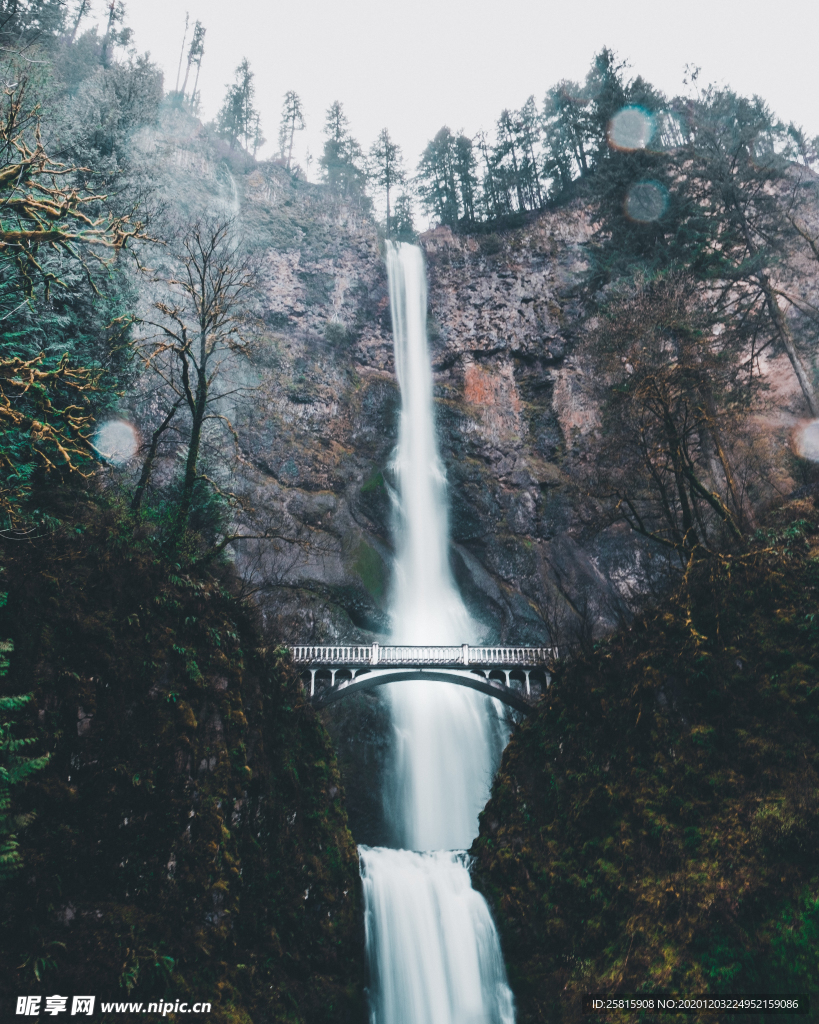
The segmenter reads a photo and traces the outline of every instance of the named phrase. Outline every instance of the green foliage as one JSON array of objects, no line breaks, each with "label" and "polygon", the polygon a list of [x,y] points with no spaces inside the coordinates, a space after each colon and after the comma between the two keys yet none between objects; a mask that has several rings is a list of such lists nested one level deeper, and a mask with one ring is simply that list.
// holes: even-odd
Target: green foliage
[{"label": "green foliage", "polygon": [[[154,115],[161,89],[155,68],[142,58],[126,66],[113,63],[103,69],[95,57],[88,69],[110,92],[116,138],[110,147],[82,143],[81,117],[65,108],[77,99],[63,94],[58,59],[33,73],[14,66],[14,56],[10,65],[17,83],[3,94],[0,112],[0,190],[5,195],[0,226],[0,344],[0,417],[4,426],[0,457],[0,501],[6,529],[27,528],[43,519],[42,496],[68,476],[90,474],[97,456],[91,442],[96,415],[113,406],[130,370],[127,339],[133,293],[118,271],[119,252],[141,229],[126,213],[114,214],[107,196],[93,187],[95,175],[115,169],[129,133]],[[60,162],[45,149],[44,136],[66,158],[88,157],[93,167]],[[95,123],[104,108],[95,102]],[[23,5],[16,9],[21,18],[28,8]],[[71,130],[60,135],[67,122]]]},{"label": "green foliage", "polygon": [[87,41],[87,54],[66,72],[70,77],[66,85],[70,90],[57,111],[60,158],[91,168],[95,177],[129,169],[132,135],[140,129],[155,122],[163,95],[161,71],[144,55],[132,57],[125,63],[117,62],[103,68],[95,49],[103,46],[94,33],[88,33],[77,42],[76,48],[81,50]]},{"label": "green foliage", "polygon": [[417,245],[418,237],[414,224],[411,199],[405,192],[397,197],[393,210],[392,221],[392,238],[399,242],[406,242]]},{"label": "green foliage", "polygon": [[425,149],[419,162],[416,183],[417,193],[423,205],[442,225],[457,226],[461,216],[458,194],[458,183],[456,179],[456,139],[448,127],[443,126]]},{"label": "green foliage", "polygon": [[291,166],[295,133],[305,129],[306,125],[301,100],[297,93],[291,90],[285,94],[282,110],[279,132],[279,155],[285,166],[290,171]]},{"label": "green foliage", "polygon": [[[516,733],[508,747],[474,846],[476,882],[492,901],[500,925],[521,1023],[580,1020],[580,994],[585,991],[790,992],[810,990],[817,975],[817,882],[814,853],[819,836],[819,646],[803,626],[815,608],[819,585],[817,512],[807,501],[794,504],[775,536],[746,553],[692,564],[677,595],[585,656],[561,666],[537,710]],[[802,544],[797,551],[789,536],[798,522]]]},{"label": "green foliage", "polygon": [[[357,547],[354,553],[353,569],[360,577],[369,593],[377,600],[382,599],[385,593],[388,579],[388,575],[383,560],[376,550],[362,540]],[[366,493],[363,487],[362,492]]]},{"label": "green foliage", "polygon": [[394,189],[406,183],[406,175],[403,164],[403,156],[400,148],[390,137],[388,130],[383,128],[369,151],[368,166],[368,176],[370,183],[377,192],[384,192],[386,211],[386,233],[388,238],[392,237],[393,227],[393,220],[391,206],[391,194]]},{"label": "green foliage", "polygon": [[359,144],[352,135],[349,128],[349,121],[340,101],[334,101],[326,112],[324,132],[325,138],[323,153],[319,161],[325,182],[337,193],[346,197],[353,197],[361,200],[366,179],[363,153]]},{"label": "green foliage", "polygon": [[232,597],[230,576],[214,577],[183,562],[171,564],[158,555],[148,533],[115,508],[85,506],[77,525],[13,552],[8,571],[12,600],[0,625],[15,641],[14,673],[2,689],[16,693],[23,679],[36,681],[29,707],[39,712],[52,760],[21,789],[20,813],[37,810],[37,817],[20,837],[19,853],[38,884],[15,886],[4,898],[0,915],[0,997],[81,987],[106,998],[153,1000],[167,991],[175,998],[214,999],[211,1020],[223,1024],[260,1019],[353,1024],[363,1012],[361,910],[355,846],[348,832],[332,747],[282,649],[260,635],[249,611]]},{"label": "green foliage", "polygon": [[217,118],[217,131],[225,138],[229,140],[231,149],[241,142],[245,149],[254,154],[265,141],[261,133],[260,116],[253,104],[255,95],[254,75],[251,71],[246,57],[236,69],[234,84],[230,85]]},{"label": "green foliage", "polygon": [[[13,815],[11,805],[11,788],[48,764],[49,756],[23,757],[20,752],[36,742],[36,737],[14,738],[16,723],[11,714],[25,708],[33,697],[29,694],[14,696],[0,696],[0,884],[7,881],[21,869],[22,863],[16,833],[30,823],[32,815]],[[13,640],[0,641],[0,680],[9,673],[9,655],[13,649]],[[0,608],[7,605],[7,594],[0,594]]]}]

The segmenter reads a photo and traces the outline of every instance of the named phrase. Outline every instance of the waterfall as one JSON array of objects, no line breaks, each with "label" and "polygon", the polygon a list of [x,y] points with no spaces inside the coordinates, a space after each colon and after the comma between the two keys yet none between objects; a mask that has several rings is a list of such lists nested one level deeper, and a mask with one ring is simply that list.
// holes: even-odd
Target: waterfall
[{"label": "waterfall", "polygon": [[[496,702],[467,688],[437,682],[412,681],[390,685],[388,692],[396,741],[393,781],[385,791],[385,807],[398,849],[360,847],[365,903],[372,1024],[513,1024],[514,1013],[496,932],[485,900],[471,888],[466,850],[477,831],[477,815],[485,803],[507,733]],[[401,644],[475,644],[481,628],[466,611],[450,570],[446,480],[436,444],[431,370],[426,331],[426,280],[421,249],[408,244],[388,245],[387,260],[396,363],[402,402],[394,469],[398,484],[396,556],[392,601],[393,642]]]}]

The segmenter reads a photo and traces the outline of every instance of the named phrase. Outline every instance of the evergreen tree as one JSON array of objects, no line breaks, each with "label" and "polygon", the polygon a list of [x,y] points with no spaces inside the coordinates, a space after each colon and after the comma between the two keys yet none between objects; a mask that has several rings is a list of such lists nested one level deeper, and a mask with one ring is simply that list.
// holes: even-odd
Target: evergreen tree
[{"label": "evergreen tree", "polygon": [[540,120],[534,96],[530,96],[517,115],[517,136],[522,155],[520,172],[528,194],[530,208],[539,209],[543,207],[543,195],[540,183],[540,170],[536,150],[540,135]]},{"label": "evergreen tree", "polygon": [[382,129],[370,150],[368,162],[368,177],[373,186],[384,194],[386,205],[386,234],[390,239],[392,225],[390,197],[392,189],[406,182],[406,174],[403,164],[403,158],[400,147],[391,140],[388,129]]},{"label": "evergreen tree", "polygon": [[454,153],[454,172],[457,184],[463,220],[469,225],[474,224],[477,218],[477,203],[478,181],[476,174],[477,164],[472,140],[461,133],[455,140]]},{"label": "evergreen tree", "polygon": [[57,43],[65,31],[66,11],[65,0],[0,0],[0,45],[18,52],[35,41],[46,48]]},{"label": "evergreen tree", "polygon": [[497,180],[496,170],[490,157],[489,144],[485,132],[481,130],[476,137],[481,158],[481,167],[483,173],[479,195],[480,207],[484,219],[493,219],[500,216],[506,211],[501,201],[501,191],[500,184]]},{"label": "evergreen tree", "polygon": [[326,113],[324,130],[325,140],[323,153],[319,161],[323,174],[323,180],[342,195],[360,195],[365,181],[365,173],[363,169],[363,155],[360,145],[353,137],[349,129],[349,121],[340,101],[334,101]]},{"label": "evergreen tree", "polygon": [[519,127],[516,119],[509,110],[503,110],[496,124],[496,144],[493,151],[493,160],[501,181],[505,181],[505,192],[513,190],[515,198],[515,208],[523,212],[527,207],[524,191],[524,183],[520,165],[522,154],[520,150]]},{"label": "evergreen tree", "polygon": [[819,416],[815,383],[782,305],[804,312],[805,306],[781,285],[780,264],[790,247],[808,241],[798,229],[800,208],[810,201],[801,185],[805,171],[798,171],[798,152],[786,125],[774,121],[766,105],[760,99],[746,100],[730,90],[704,89],[698,100],[681,108],[691,141],[678,155],[679,171],[686,165],[685,193],[689,204],[679,237],[685,252],[708,288],[719,281],[715,311],[724,320],[740,318],[756,354],[770,344],[785,350],[812,416]]},{"label": "evergreen tree", "polygon": [[544,139],[543,173],[552,183],[552,192],[557,193],[568,188],[574,179],[586,175],[590,168],[590,157],[589,98],[577,83],[563,80],[549,90],[545,97],[541,122]]},{"label": "evergreen tree", "polygon": [[279,131],[279,155],[287,169],[291,170],[292,157],[295,133],[305,129],[306,125],[301,101],[297,93],[291,90],[285,94]]},{"label": "evergreen tree", "polygon": [[633,100],[629,95],[623,74],[628,65],[622,61],[618,61],[616,54],[605,46],[594,58],[586,79],[584,92],[590,99],[587,118],[585,123],[587,138],[594,148],[593,161],[595,167],[609,157],[611,152],[608,133],[609,125],[614,115]]},{"label": "evergreen tree", "polygon": [[6,529],[14,529],[40,517],[29,501],[38,482],[72,474],[91,475],[96,457],[91,441],[95,409],[103,392],[105,343],[95,350],[95,342],[106,335],[105,312],[113,313],[111,328],[117,332],[127,328],[128,318],[116,315],[116,298],[109,304],[101,289],[110,271],[114,253],[140,232],[141,225],[104,215],[100,205],[104,198],[83,185],[84,169],[54,163],[43,146],[38,111],[26,108],[27,82],[22,78],[13,92],[7,91],[0,113],[0,330],[2,338],[0,365],[0,421],[4,438],[0,447],[0,508]]},{"label": "evergreen tree", "polygon": [[[668,118],[671,128],[662,127],[661,97],[639,78],[622,90],[628,108],[661,121],[656,131],[680,143],[667,151],[658,145],[610,146],[607,158],[599,161],[588,187],[600,227],[593,250],[593,287],[623,275],[664,273],[675,267],[689,267],[699,285],[702,303],[709,303],[714,323],[740,328],[752,359],[769,347],[786,352],[812,416],[819,415],[816,384],[804,351],[811,338],[801,343],[796,330],[802,325],[810,337],[815,329],[811,304],[782,283],[781,264],[791,250],[801,248],[810,259],[810,233],[801,232],[800,205],[808,200],[801,178],[811,173],[799,159],[800,151],[787,126],[775,122],[761,99],[746,100],[729,90],[704,89],[697,98],[674,101]],[[785,315],[789,305],[795,318]]]},{"label": "evergreen tree", "polygon": [[394,206],[393,221],[393,236],[395,240],[414,243],[417,239],[417,234],[414,227],[411,197],[405,193],[401,193],[397,198]]},{"label": "evergreen tree", "polygon": [[[114,51],[117,46],[128,46],[133,36],[132,30],[124,26],[126,9],[124,0],[110,0],[108,7],[108,17],[106,29],[102,45],[102,64],[106,67],[110,66]],[[123,27],[117,28],[118,24]]]},{"label": "evergreen tree", "polygon": [[261,131],[259,114],[253,104],[255,96],[254,74],[250,71],[249,61],[245,57],[236,70],[234,84],[229,86],[223,105],[217,118],[217,128],[220,134],[229,140],[232,150],[240,142],[246,150],[255,154],[264,141]]},{"label": "evergreen tree", "polygon": [[196,65],[196,75],[193,90],[191,96],[191,103],[195,105],[199,74],[204,53],[204,39],[206,31],[201,22],[197,20],[194,27],[193,35],[188,52],[186,70],[181,91],[183,98],[186,93],[188,80],[192,66]]},{"label": "evergreen tree", "polygon": [[457,157],[456,152],[456,140],[449,128],[444,125],[425,149],[418,167],[416,182],[418,195],[428,212],[441,224],[453,227],[457,226],[460,216],[458,191],[455,170]]}]

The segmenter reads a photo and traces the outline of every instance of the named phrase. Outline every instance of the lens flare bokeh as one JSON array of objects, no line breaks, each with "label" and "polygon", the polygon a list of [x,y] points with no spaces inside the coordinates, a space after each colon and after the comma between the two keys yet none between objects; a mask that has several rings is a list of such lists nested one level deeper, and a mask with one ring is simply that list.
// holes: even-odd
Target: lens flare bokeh
[{"label": "lens flare bokeh", "polygon": [[797,431],[794,441],[797,452],[801,457],[814,462],[819,462],[819,419],[813,421],[806,426]]},{"label": "lens flare bokeh", "polygon": [[654,135],[655,123],[653,116],[639,106],[628,106],[623,108],[614,115],[608,125],[608,140],[611,147],[618,150],[632,151],[646,148]]},{"label": "lens flare bokeh", "polygon": [[660,219],[666,210],[668,199],[667,190],[659,183],[655,181],[642,181],[634,184],[629,188],[624,205],[626,217],[638,223],[648,223]]},{"label": "lens flare bokeh", "polygon": [[100,425],[95,433],[93,443],[105,460],[116,465],[121,465],[129,461],[136,453],[138,445],[138,435],[133,426],[124,420],[112,419]]}]

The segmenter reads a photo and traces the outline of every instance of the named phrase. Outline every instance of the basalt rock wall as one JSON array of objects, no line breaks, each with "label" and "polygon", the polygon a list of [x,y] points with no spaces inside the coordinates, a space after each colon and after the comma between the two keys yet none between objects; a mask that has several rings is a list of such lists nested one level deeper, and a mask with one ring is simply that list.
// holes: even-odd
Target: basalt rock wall
[{"label": "basalt rock wall", "polygon": [[[256,313],[261,324],[252,363],[236,371],[247,390],[224,405],[240,437],[229,488],[242,490],[262,525],[275,524],[276,539],[243,544],[236,561],[280,637],[305,641],[369,641],[388,635],[395,495],[391,459],[395,447],[400,396],[395,375],[383,240],[360,201],[307,182],[275,163],[257,163],[232,151],[180,111],[166,111],[161,125],[139,140],[147,174],[163,183],[166,202],[183,217],[199,213],[232,217],[261,258],[263,284]],[[539,215],[515,230],[471,236],[441,228],[421,235],[429,279],[429,333],[440,445],[449,482],[453,573],[488,641],[543,643],[575,628],[602,634],[669,587],[669,563],[622,525],[604,527],[580,482],[599,417],[579,348],[589,319],[580,290],[592,228],[588,212],[580,202]],[[792,376],[784,356],[767,360],[764,370],[776,395],[776,429],[781,432],[799,420]],[[226,453],[230,439],[213,437],[210,450]],[[783,475],[776,485],[784,494],[795,483]],[[770,409],[759,429],[771,428]]]},{"label": "basalt rock wall", "polygon": [[[583,310],[576,293],[590,227],[582,209],[574,208],[544,215],[517,231],[474,238],[439,229],[421,237],[429,275],[429,334],[434,376],[439,441],[449,481],[453,571],[472,613],[485,624],[488,641],[548,643],[554,617],[569,615],[608,628],[651,584],[651,567],[640,545],[622,529],[595,530],[573,483],[596,412],[584,395],[572,353],[583,325]],[[288,181],[284,203],[314,205],[309,232],[295,245],[266,249],[265,321],[271,332],[260,355],[261,399],[248,409],[241,436],[258,503],[270,503],[286,514],[291,541],[243,556],[258,559],[265,611],[280,621],[283,635],[318,641],[366,641],[388,632],[394,501],[392,468],[400,398],[394,371],[388,290],[381,243],[370,220],[317,187]],[[245,211],[271,205],[270,179],[280,183],[279,169],[259,169],[246,178]]]}]

